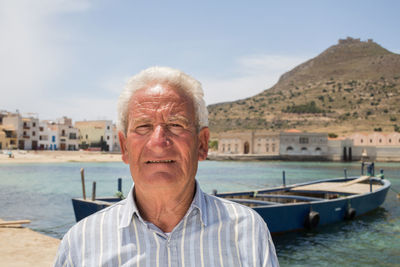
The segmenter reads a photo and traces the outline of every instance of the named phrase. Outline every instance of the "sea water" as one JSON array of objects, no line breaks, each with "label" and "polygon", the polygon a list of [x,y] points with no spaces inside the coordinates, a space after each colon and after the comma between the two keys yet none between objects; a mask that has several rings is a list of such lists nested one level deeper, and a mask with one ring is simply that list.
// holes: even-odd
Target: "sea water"
[{"label": "sea water", "polygon": [[[71,198],[82,196],[80,169],[85,168],[86,196],[90,198],[93,180],[97,185],[96,196],[114,196],[117,190],[117,178],[122,178],[123,182],[122,190],[125,196],[133,185],[128,166],[122,163],[81,163],[62,163],[0,164],[0,218],[7,220],[28,219],[32,221],[29,227],[37,231],[60,239],[75,222]],[[376,163],[376,171],[384,169],[385,177],[391,181],[392,187],[384,204],[376,210],[351,221],[320,227],[312,231],[291,232],[273,237],[281,266],[400,266],[400,200],[396,198],[396,191],[400,191],[400,163]],[[286,184],[291,184],[327,178],[342,177],[346,168],[348,176],[360,175],[360,163],[308,162],[294,162],[272,161],[261,162],[205,161],[199,164],[197,178],[203,190],[209,193],[215,189],[219,192],[255,189],[277,186],[282,184],[282,172],[285,171]]]}]

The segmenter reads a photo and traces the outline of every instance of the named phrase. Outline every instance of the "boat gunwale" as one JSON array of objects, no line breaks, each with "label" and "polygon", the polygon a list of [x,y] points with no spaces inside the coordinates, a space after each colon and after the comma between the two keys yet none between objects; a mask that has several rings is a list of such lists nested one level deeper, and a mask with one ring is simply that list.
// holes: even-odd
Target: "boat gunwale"
[{"label": "boat gunwale", "polygon": [[[312,190],[297,191],[295,192],[302,193],[326,193],[343,194],[344,196],[339,198],[335,198],[329,199],[321,198],[321,200],[310,201],[282,203],[276,202],[276,204],[260,205],[256,199],[254,203],[248,203],[258,205],[251,208],[266,208],[279,206],[286,205],[284,206],[295,205],[310,205],[319,203],[341,201],[345,199],[349,200],[371,194],[373,195],[379,192],[384,190],[388,190],[391,184],[389,180],[379,178],[375,177],[369,177],[374,181],[378,182],[382,185],[374,191],[370,192],[362,193],[358,194],[342,193],[334,191],[310,191]],[[354,177],[342,178],[336,178],[319,180],[315,181],[296,184],[284,187],[283,186],[279,187],[271,188],[271,190],[261,189],[259,190],[247,191],[227,192],[215,194],[219,197],[232,201],[233,201],[235,196],[241,196],[243,195],[254,196],[262,195],[261,191],[274,192],[283,190],[288,191],[295,187],[313,184],[327,182],[332,182],[343,181],[343,182],[355,180],[360,177],[355,176]],[[250,202],[253,200],[249,199],[245,202]],[[238,198],[239,202],[243,199]],[[297,196],[295,195],[289,195],[292,196]],[[292,191],[293,193],[296,191]]]}]

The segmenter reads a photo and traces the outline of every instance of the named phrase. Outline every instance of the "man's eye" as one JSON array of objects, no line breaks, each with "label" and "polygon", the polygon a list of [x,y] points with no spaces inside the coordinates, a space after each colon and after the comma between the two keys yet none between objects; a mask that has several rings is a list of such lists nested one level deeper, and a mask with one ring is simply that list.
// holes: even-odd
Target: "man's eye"
[{"label": "man's eye", "polygon": [[145,134],[149,132],[150,131],[151,131],[152,126],[148,124],[143,124],[145,125],[140,125],[135,128],[135,132],[139,134]]},{"label": "man's eye", "polygon": [[184,130],[184,126],[181,124],[175,123],[171,123],[173,124],[169,124],[168,127],[171,132],[175,134],[179,134],[180,133]]}]

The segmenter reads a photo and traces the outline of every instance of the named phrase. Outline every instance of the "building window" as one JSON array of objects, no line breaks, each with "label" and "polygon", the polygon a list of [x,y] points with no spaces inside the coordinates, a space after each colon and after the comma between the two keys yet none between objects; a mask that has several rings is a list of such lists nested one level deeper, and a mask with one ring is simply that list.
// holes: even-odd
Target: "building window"
[{"label": "building window", "polygon": [[309,138],[307,137],[300,137],[299,139],[299,143],[302,144],[308,144],[309,142]]},{"label": "building window", "polygon": [[301,150],[303,151],[307,151],[307,148],[306,147],[302,147]]},{"label": "building window", "polygon": [[314,150],[319,151],[321,151],[321,149],[322,148],[318,147]]},{"label": "building window", "polygon": [[41,127],[40,126],[39,131],[43,132],[41,131],[44,131],[44,129],[45,128]]},{"label": "building window", "polygon": [[107,130],[110,130],[110,126],[107,126]]},{"label": "building window", "polygon": [[110,138],[110,136],[107,136],[107,140],[111,139]]},{"label": "building window", "polygon": [[391,143],[391,139],[389,139],[389,143]]},{"label": "building window", "polygon": [[370,143],[372,143],[372,139],[370,139]]},{"label": "building window", "polygon": [[35,127],[36,127],[36,123],[34,121],[32,126]]},{"label": "building window", "polygon": [[289,151],[293,151],[293,147],[289,146],[289,148],[288,146],[286,150]]},{"label": "building window", "polygon": [[361,143],[363,143],[363,139],[361,139]]},{"label": "building window", "polygon": [[33,131],[32,134],[32,136],[35,136],[35,131]]},{"label": "building window", "polygon": [[54,136],[52,136],[52,142],[54,143],[56,141],[56,137]]},{"label": "building window", "polygon": [[86,139],[88,139],[88,135],[86,133]]},{"label": "building window", "polygon": [[379,143],[382,143],[382,141],[383,140],[379,139]]},{"label": "building window", "polygon": [[65,130],[62,130],[61,135],[61,136],[65,136]]}]

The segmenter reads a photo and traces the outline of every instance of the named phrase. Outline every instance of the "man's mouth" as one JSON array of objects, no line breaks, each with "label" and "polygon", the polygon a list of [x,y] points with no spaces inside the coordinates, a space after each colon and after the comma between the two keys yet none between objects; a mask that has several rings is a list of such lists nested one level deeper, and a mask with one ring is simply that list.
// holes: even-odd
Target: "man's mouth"
[{"label": "man's mouth", "polygon": [[160,163],[173,163],[176,161],[172,160],[150,160],[145,162],[147,163],[145,164]]}]

